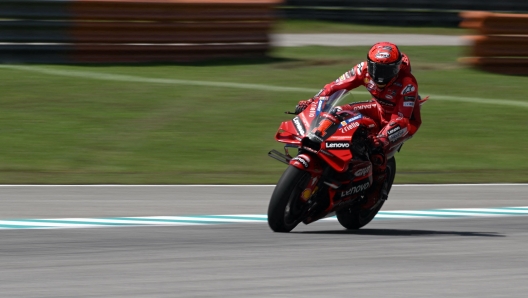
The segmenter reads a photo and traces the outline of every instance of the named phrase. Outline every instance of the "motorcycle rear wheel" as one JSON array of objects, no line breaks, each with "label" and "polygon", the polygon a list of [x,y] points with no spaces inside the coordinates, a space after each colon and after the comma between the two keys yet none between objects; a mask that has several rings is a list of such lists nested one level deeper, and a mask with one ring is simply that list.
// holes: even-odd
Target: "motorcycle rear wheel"
[{"label": "motorcycle rear wheel", "polygon": [[275,232],[289,232],[299,224],[302,220],[304,203],[300,198],[302,192],[306,187],[310,180],[310,174],[295,167],[289,166],[281,177],[275,188],[271,197],[268,209],[268,223],[271,229]]},{"label": "motorcycle rear wheel", "polygon": [[[372,209],[366,210],[361,209],[359,205],[355,205],[351,207],[340,210],[336,212],[336,216],[340,224],[347,229],[353,230],[361,228],[369,223],[376,215],[382,207],[384,203],[383,199],[377,203]],[[384,183],[382,187],[386,189],[388,195],[394,181],[395,176],[396,172],[396,165],[395,158],[393,157],[387,161],[387,178]]]}]

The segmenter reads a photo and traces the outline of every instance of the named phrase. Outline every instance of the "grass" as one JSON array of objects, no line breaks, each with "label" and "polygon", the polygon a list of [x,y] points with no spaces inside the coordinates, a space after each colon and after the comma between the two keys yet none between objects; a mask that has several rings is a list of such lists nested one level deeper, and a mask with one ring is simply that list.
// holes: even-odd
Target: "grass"
[{"label": "grass", "polygon": [[280,20],[273,26],[273,32],[276,33],[362,33],[385,34],[424,34],[447,35],[468,35],[472,34],[472,30],[459,28],[443,27],[420,27],[398,26],[379,26],[359,24],[322,21],[290,20]]},{"label": "grass", "polygon": [[[86,184],[101,183],[132,184],[201,184],[216,183],[225,184],[275,184],[286,166],[266,156],[270,149],[282,149],[273,137],[281,121],[292,119],[283,111],[292,110],[298,100],[311,97],[314,92],[283,92],[217,87],[200,87],[182,84],[123,82],[41,74],[36,72],[0,68],[0,79],[3,95],[0,100],[0,183]],[[397,183],[528,182],[528,137],[527,108],[451,101],[435,99],[434,95],[504,99],[528,102],[525,77],[506,76],[480,72],[458,64],[455,59],[464,54],[464,49],[457,47],[401,47],[411,58],[414,73],[420,84],[420,94],[434,96],[422,109],[423,125],[415,137],[406,143],[397,157],[398,167]],[[40,66],[46,68],[156,78],[214,81],[298,87],[317,90],[363,59],[367,47],[331,48],[325,47],[278,48],[267,60],[235,62],[223,61],[215,64],[130,66]],[[367,95],[356,95],[357,100],[369,99]]]}]

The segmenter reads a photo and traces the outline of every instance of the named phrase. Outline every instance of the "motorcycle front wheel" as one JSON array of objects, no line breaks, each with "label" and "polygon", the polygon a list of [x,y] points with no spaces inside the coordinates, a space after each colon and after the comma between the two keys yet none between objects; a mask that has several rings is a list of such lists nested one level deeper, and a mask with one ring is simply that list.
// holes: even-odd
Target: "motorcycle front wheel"
[{"label": "motorcycle front wheel", "polygon": [[289,232],[294,228],[302,221],[303,209],[306,203],[300,199],[302,191],[304,191],[310,180],[310,174],[297,168],[289,165],[288,167],[281,177],[274,190],[271,197],[268,209],[268,223],[271,229],[275,232]]},{"label": "motorcycle front wheel", "polygon": [[[340,224],[347,229],[359,229],[364,226],[368,224],[376,215],[383,205],[384,201],[380,200],[373,208],[367,210],[361,209],[359,204],[352,207],[343,209],[336,212],[336,216]],[[393,157],[387,161],[387,177],[382,187],[388,195],[393,184],[396,172],[396,165],[395,158]],[[383,192],[383,190],[379,193]]]}]

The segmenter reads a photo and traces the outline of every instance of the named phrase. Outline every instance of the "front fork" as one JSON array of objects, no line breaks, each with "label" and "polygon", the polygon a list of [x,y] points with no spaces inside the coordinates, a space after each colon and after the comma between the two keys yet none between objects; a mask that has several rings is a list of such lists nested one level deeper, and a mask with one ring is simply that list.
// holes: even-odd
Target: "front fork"
[{"label": "front fork", "polygon": [[297,168],[303,171],[310,173],[310,180],[301,194],[300,198],[303,202],[307,202],[318,190],[318,183],[320,179],[323,172],[321,164],[318,157],[314,154],[307,153],[303,152],[294,157],[291,156],[288,151],[288,146],[285,146],[285,150],[286,154],[284,154],[275,150],[271,150],[268,154],[269,156],[282,162]]},{"label": "front fork", "polygon": [[[310,174],[310,180],[301,193],[299,199],[305,204],[305,208],[303,212],[305,214],[303,222],[307,224],[328,216],[333,215],[333,211],[339,202],[334,201],[338,189],[342,187],[342,181],[334,181],[330,179],[333,175],[327,171],[332,171],[331,167],[326,167],[325,171],[318,157],[314,154],[307,152],[302,152],[293,158],[288,152],[287,147],[285,147],[285,154],[275,150],[271,150],[267,155],[284,163],[295,167]],[[325,181],[320,180],[324,176]]]}]

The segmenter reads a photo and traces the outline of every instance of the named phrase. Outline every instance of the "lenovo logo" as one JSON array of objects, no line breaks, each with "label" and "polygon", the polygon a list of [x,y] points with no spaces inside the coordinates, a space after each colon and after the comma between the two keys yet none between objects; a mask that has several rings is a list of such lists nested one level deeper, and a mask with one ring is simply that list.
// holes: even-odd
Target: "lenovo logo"
[{"label": "lenovo logo", "polygon": [[325,144],[327,149],[346,149],[350,148],[350,143],[344,142],[326,142],[326,144]]}]

